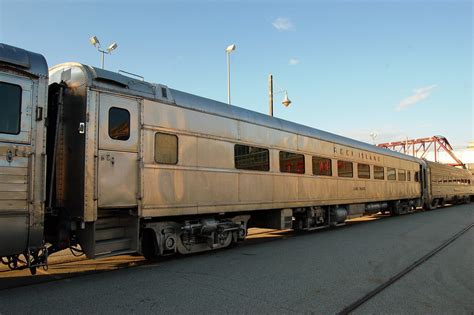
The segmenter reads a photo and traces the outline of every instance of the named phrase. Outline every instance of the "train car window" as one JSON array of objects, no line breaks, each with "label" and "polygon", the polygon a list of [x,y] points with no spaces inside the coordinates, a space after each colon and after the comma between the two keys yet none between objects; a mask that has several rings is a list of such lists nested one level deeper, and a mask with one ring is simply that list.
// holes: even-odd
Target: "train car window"
[{"label": "train car window", "polygon": [[108,130],[110,138],[116,140],[127,141],[130,137],[130,114],[128,110],[120,108],[114,107],[109,108],[109,121]]},{"label": "train car window", "polygon": [[305,172],[305,166],[304,155],[289,152],[279,151],[280,172],[291,173],[304,174]]},{"label": "train car window", "polygon": [[359,162],[358,167],[358,178],[369,179],[370,179],[370,166],[366,164],[360,164]]},{"label": "train car window", "polygon": [[20,132],[21,107],[22,89],[20,86],[4,82],[0,82],[0,100],[1,98],[0,107],[0,133],[7,134],[19,134]]},{"label": "train car window", "polygon": [[269,154],[269,150],[262,148],[243,145],[236,144],[234,147],[234,154],[235,168],[240,169],[248,170],[265,171],[269,171],[270,167]]},{"label": "train car window", "polygon": [[177,164],[178,160],[178,138],[176,135],[161,133],[155,133],[155,162],[162,164]]},{"label": "train car window", "polygon": [[415,182],[419,182],[420,181],[419,176],[420,176],[420,172],[418,171],[416,172],[415,173],[415,179],[414,177],[415,181]]},{"label": "train car window", "polygon": [[332,163],[331,159],[313,156],[312,159],[312,163],[313,173],[314,175],[325,176],[332,176]]},{"label": "train car window", "polygon": [[407,181],[411,181],[412,180],[411,175],[411,171],[408,170],[407,173]]},{"label": "train car window", "polygon": [[342,161],[341,160],[337,161],[338,176],[341,177],[353,177],[353,163],[348,161]]},{"label": "train car window", "polygon": [[401,181],[406,181],[406,171],[404,170],[398,170],[398,180]]},{"label": "train car window", "polygon": [[387,179],[390,180],[396,180],[396,169],[394,168],[387,168]]},{"label": "train car window", "polygon": [[384,167],[378,166],[374,166],[374,179],[380,180],[384,180]]}]

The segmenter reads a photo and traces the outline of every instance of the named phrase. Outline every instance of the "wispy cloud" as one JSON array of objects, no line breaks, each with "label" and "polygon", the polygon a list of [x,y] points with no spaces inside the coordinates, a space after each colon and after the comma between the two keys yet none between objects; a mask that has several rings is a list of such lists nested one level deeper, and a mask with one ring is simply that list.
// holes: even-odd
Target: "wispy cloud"
[{"label": "wispy cloud", "polygon": [[294,29],[294,26],[290,20],[291,19],[280,17],[279,17],[272,22],[272,24],[277,30],[282,31],[286,31]]},{"label": "wispy cloud", "polygon": [[396,108],[396,111],[400,111],[421,101],[429,97],[431,93],[434,89],[438,87],[438,85],[437,84],[429,86],[418,88],[414,90],[414,94],[409,96],[405,98],[401,101],[400,102]]},{"label": "wispy cloud", "polygon": [[300,60],[295,58],[291,58],[288,63],[288,64],[292,66],[297,65],[300,63]]}]

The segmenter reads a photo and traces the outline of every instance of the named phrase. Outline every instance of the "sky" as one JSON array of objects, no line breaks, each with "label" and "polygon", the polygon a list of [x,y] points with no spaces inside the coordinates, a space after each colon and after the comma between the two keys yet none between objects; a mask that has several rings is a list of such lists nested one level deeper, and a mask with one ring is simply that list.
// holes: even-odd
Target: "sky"
[{"label": "sky", "polygon": [[173,88],[227,103],[227,69],[225,48],[232,43],[238,48],[230,55],[232,104],[266,114],[268,110],[268,75],[273,74],[275,92],[286,90],[292,103],[287,109],[281,105],[284,93],[275,93],[274,115],[280,118],[367,142],[374,143],[372,134],[376,134],[375,143],[443,135],[456,147],[464,147],[474,139],[473,94],[473,1],[443,1],[429,0],[351,1],[257,1],[88,1],[48,1],[0,0],[0,42],[44,54],[50,67],[70,60],[100,67],[100,55],[88,40],[95,34],[105,47],[115,41],[120,46],[104,60],[106,69],[114,71],[123,70],[144,76],[146,81],[168,85]]}]

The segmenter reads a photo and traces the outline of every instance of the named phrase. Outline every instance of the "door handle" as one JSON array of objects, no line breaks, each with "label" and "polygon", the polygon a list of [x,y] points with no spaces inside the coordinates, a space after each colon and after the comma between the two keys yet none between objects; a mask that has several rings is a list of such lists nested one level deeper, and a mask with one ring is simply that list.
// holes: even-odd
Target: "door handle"
[{"label": "door handle", "polygon": [[79,125],[79,129],[78,127],[79,134],[84,134],[85,132],[85,124],[84,122],[80,122]]}]

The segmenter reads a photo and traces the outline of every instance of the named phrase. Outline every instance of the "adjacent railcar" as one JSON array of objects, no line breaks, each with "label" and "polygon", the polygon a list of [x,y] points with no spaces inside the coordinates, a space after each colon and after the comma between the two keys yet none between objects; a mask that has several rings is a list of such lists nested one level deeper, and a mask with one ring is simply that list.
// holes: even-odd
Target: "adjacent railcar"
[{"label": "adjacent railcar", "polygon": [[[43,231],[45,172],[45,139],[44,112],[47,106],[48,68],[45,58],[41,55],[0,43],[0,257],[6,257],[20,253],[25,253],[26,259],[35,265],[40,262],[33,262],[37,256],[43,245]],[[15,263],[7,259],[3,262],[10,263],[15,267]]]},{"label": "adjacent railcar", "polygon": [[471,196],[474,196],[474,186],[472,173],[468,170],[432,162],[427,162],[429,170],[429,180],[427,181],[429,186],[428,193],[430,202],[429,207],[434,208],[441,206],[447,203],[457,203],[470,201]]}]

